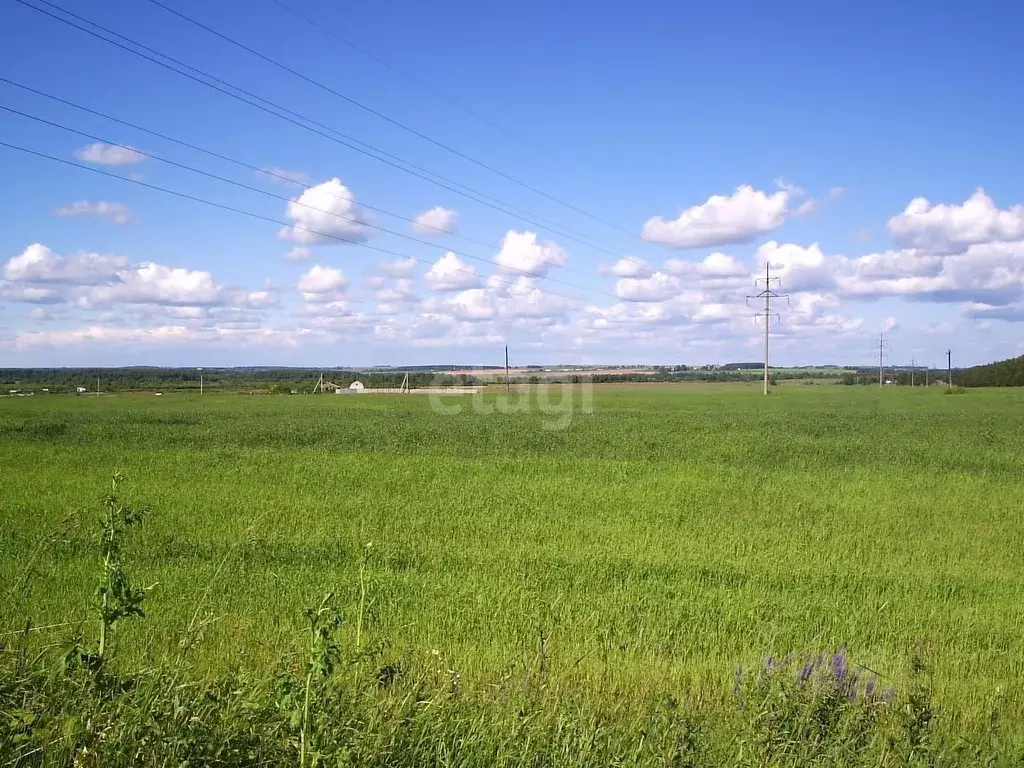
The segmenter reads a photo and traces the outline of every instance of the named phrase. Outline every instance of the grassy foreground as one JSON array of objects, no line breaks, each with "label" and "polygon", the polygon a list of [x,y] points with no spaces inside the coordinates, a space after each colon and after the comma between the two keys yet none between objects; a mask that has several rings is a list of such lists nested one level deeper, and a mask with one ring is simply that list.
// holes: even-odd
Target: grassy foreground
[{"label": "grassy foreground", "polygon": [[[1024,739],[1024,515],[1024,392],[978,390],[950,398],[939,391],[784,385],[767,400],[749,386],[640,386],[596,389],[592,414],[576,413],[562,430],[531,401],[518,413],[483,413],[437,414],[423,396],[125,396],[0,398],[0,615],[3,619],[0,764],[299,764],[304,733],[307,765],[762,765],[1017,764]],[[112,659],[102,676],[63,670],[59,662],[75,634],[94,640],[99,556],[94,534],[101,496],[116,469],[131,480],[126,495],[153,508],[150,517],[124,539],[125,568],[139,585],[155,585],[144,602],[147,617],[117,624]],[[333,590],[341,626],[311,633],[305,609]],[[300,705],[308,689],[314,694],[308,719]]]}]

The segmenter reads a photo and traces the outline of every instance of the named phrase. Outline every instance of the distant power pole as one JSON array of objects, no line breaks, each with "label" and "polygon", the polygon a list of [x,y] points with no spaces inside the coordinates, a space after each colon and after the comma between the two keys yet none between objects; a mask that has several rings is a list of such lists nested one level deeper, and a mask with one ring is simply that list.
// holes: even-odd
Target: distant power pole
[{"label": "distant power pole", "polygon": [[881,333],[877,346],[879,354],[879,387],[883,388],[883,375],[884,365],[883,361],[888,348],[884,338],[884,333]]},{"label": "distant power pole", "polygon": [[200,387],[200,393],[202,396],[203,392],[203,377],[202,368],[198,368],[197,371],[199,373]]},{"label": "distant power pole", "polygon": [[510,383],[509,362],[508,347],[509,346],[505,345],[505,361],[506,383],[506,391],[508,395],[510,392]]},{"label": "distant power pole", "polygon": [[911,386],[914,387],[915,375],[915,361],[912,357],[911,366]]},{"label": "distant power pole", "polygon": [[948,380],[948,388],[951,389],[953,385],[952,371],[951,362],[951,350],[947,349],[947,354]]},{"label": "distant power pole", "polygon": [[750,299],[764,299],[764,310],[755,314],[755,318],[764,317],[764,369],[763,392],[767,396],[769,389],[769,352],[770,320],[773,315],[778,318],[778,313],[771,312],[771,299],[776,298],[784,298],[788,301],[788,295],[774,292],[771,287],[773,282],[778,285],[782,283],[779,277],[770,277],[770,262],[766,261],[764,278],[755,278],[755,289],[762,280],[765,288],[757,294],[745,297],[749,306]]}]

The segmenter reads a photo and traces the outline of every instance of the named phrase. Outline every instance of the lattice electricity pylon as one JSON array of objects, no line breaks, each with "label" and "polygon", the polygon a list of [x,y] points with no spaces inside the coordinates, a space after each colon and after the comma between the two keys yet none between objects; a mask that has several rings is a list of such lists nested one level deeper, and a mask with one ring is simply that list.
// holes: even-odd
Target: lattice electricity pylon
[{"label": "lattice electricity pylon", "polygon": [[883,371],[884,365],[883,361],[890,349],[884,338],[884,333],[880,333],[879,341],[875,345],[878,351],[879,357],[879,388],[883,387]]},{"label": "lattice electricity pylon", "polygon": [[769,344],[771,319],[773,315],[781,323],[781,315],[771,310],[771,303],[773,299],[786,299],[787,305],[790,303],[788,294],[778,293],[772,290],[772,284],[781,285],[781,279],[777,277],[771,277],[769,272],[771,264],[766,260],[765,278],[755,278],[755,287],[758,287],[763,281],[764,289],[758,293],[746,297],[747,306],[752,299],[759,299],[764,301],[764,309],[754,315],[755,323],[758,318],[763,318],[764,326],[764,377],[763,392],[767,396],[769,384]]}]

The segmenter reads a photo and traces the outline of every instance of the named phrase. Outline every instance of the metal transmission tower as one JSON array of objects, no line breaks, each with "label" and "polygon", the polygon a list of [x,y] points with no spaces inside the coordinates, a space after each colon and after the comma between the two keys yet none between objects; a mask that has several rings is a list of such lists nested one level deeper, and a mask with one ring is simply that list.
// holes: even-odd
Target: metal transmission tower
[{"label": "metal transmission tower", "polygon": [[767,396],[769,385],[769,351],[770,321],[772,316],[780,318],[779,314],[771,311],[771,300],[785,298],[788,305],[789,299],[787,294],[776,293],[772,288],[772,284],[780,285],[781,279],[777,277],[771,277],[769,272],[770,268],[770,262],[766,261],[764,278],[755,278],[755,287],[759,286],[763,281],[764,289],[755,295],[748,295],[746,299],[748,306],[751,299],[764,299],[764,309],[755,314],[755,318],[764,317],[764,377],[763,392]]},{"label": "metal transmission tower", "polygon": [[883,373],[884,365],[883,360],[889,350],[888,344],[884,338],[884,333],[881,333],[876,346],[877,346],[879,357],[879,388],[883,387]]}]

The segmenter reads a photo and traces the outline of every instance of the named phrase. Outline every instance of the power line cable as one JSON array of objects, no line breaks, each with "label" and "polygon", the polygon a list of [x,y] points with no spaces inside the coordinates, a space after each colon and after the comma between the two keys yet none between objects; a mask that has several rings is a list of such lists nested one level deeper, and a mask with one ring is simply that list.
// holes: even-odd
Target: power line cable
[{"label": "power line cable", "polygon": [[454,99],[415,76],[395,66],[385,59],[357,45],[334,29],[317,21],[279,0],[270,0],[278,7],[348,47],[359,54],[373,61],[438,99],[533,151],[564,166],[564,162],[544,151],[531,142],[507,129]]},{"label": "power line cable", "polygon": [[[84,112],[93,115],[206,155],[305,189],[313,189],[315,185],[305,183],[286,175],[251,164],[223,154],[113,116],[90,108],[0,76],[0,82]],[[493,250],[501,250],[500,246],[463,235],[449,232],[441,228],[420,224],[438,232]],[[419,223],[415,219],[360,201],[358,205],[369,210],[381,213],[412,224]],[[51,122],[8,107],[0,107],[14,113],[67,130],[73,130],[61,124]],[[165,162],[171,162],[142,151],[130,146],[132,150]],[[562,268],[590,277],[590,273],[566,267]],[[329,192],[331,197],[347,201],[349,198]],[[95,140],[104,140],[79,131],[73,131]],[[409,238],[436,247],[443,247],[435,243]],[[404,237],[408,236],[389,230],[381,230]],[[470,258],[476,258],[454,250],[457,255],[465,255]],[[593,289],[580,288],[580,290],[594,291]],[[595,291],[610,296],[605,292]]]},{"label": "power line cable", "polygon": [[[385,228],[363,219],[342,214],[295,200],[272,192],[175,161],[89,133],[8,107],[0,105],[1,110],[98,142],[126,149],[162,163],[272,198],[286,203],[295,205],[345,221],[370,228],[420,244],[450,252],[456,255],[475,260],[502,269],[511,270],[532,278],[544,279],[578,290],[587,291],[614,298],[613,294],[580,286],[552,277],[463,252],[450,249],[443,245]],[[358,207],[354,200],[336,195],[334,196],[352,203]]]},{"label": "power line cable", "polygon": [[579,207],[508,174],[495,167],[466,154],[446,143],[436,139],[329,86],[217,30],[158,0],[147,0],[151,3],[209,33],[290,74],[329,93],[362,110],[483,169],[488,171],[519,186],[603,225],[633,237],[633,233]]},{"label": "power line cable", "polygon": [[[581,233],[572,234],[557,228],[546,219],[518,208],[510,204],[393,155],[254,94],[206,72],[167,55],[62,8],[46,0],[35,0],[94,27],[194,72],[215,82],[209,82],[100,34],[23,0],[12,0],[17,3],[175,73],[329,140],[372,158],[387,165],[534,226],[616,258],[627,258],[585,239]],[[230,88],[255,100],[234,93],[226,88]],[[364,149],[354,144],[360,144],[370,149]]]},{"label": "power line cable", "polygon": [[[68,166],[86,170],[110,178],[116,179],[184,199],[246,216],[255,219],[291,228],[336,241],[354,245],[398,258],[410,259],[429,266],[434,266],[430,261],[389,249],[292,223],[243,209],[209,200],[204,198],[140,180],[123,176],[25,147],[0,140],[0,146]],[[575,301],[585,301],[579,297],[554,291],[545,291],[551,295],[555,295]],[[507,285],[516,285],[513,281],[503,280],[500,275],[490,275],[488,279],[496,279]],[[482,277],[474,270],[456,269],[456,271],[477,277]]]}]

